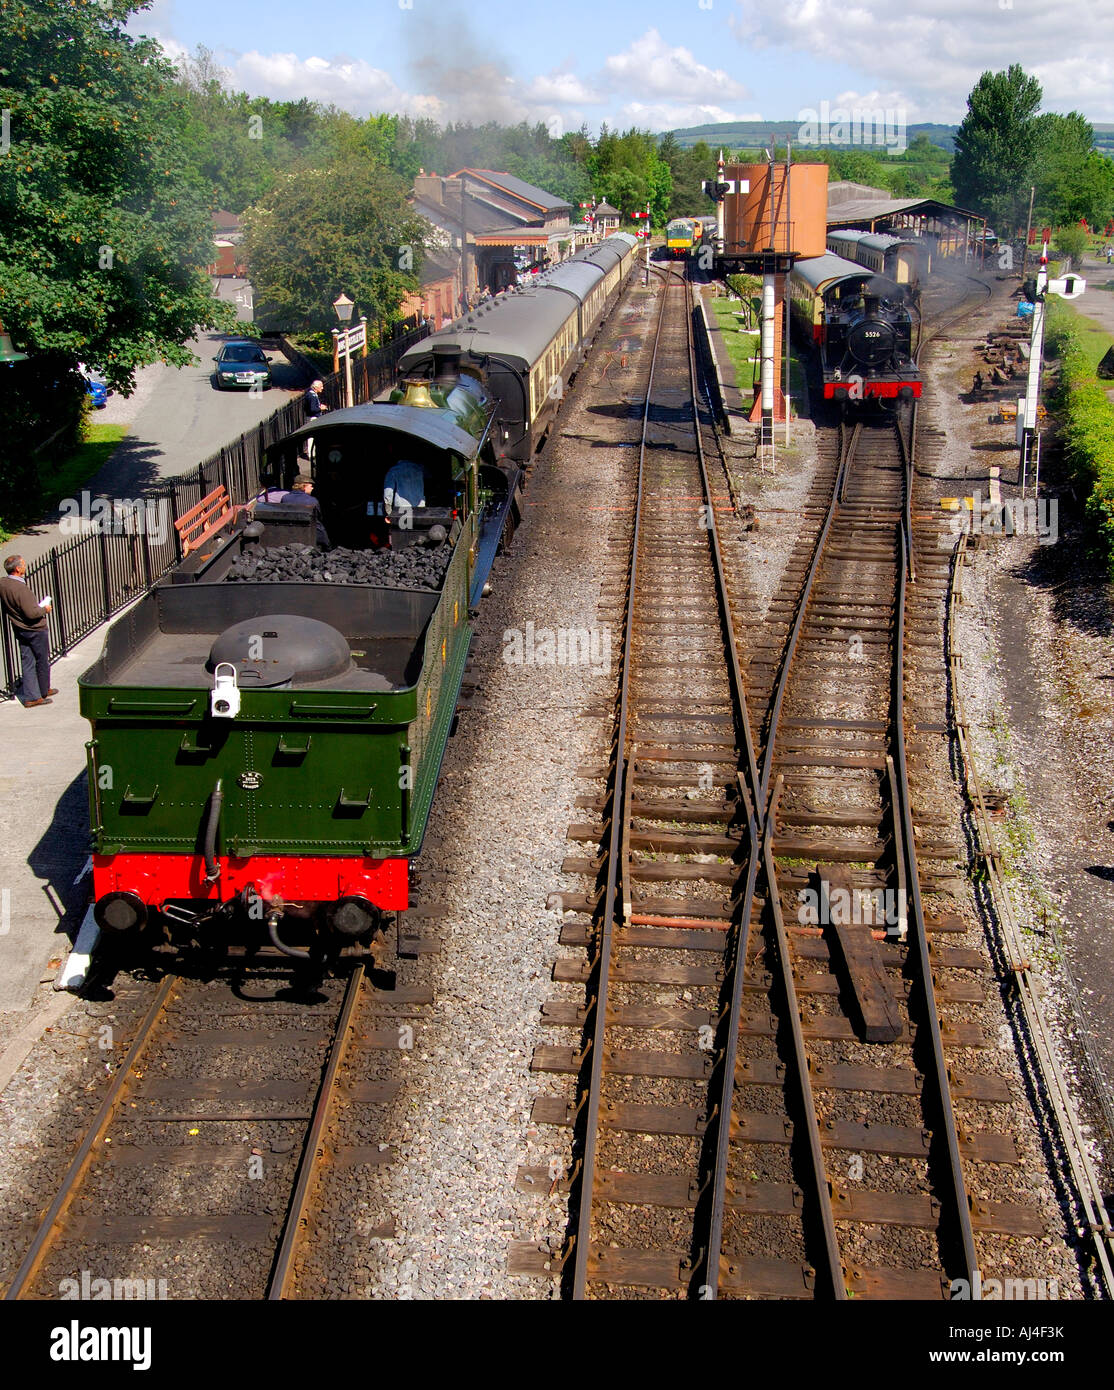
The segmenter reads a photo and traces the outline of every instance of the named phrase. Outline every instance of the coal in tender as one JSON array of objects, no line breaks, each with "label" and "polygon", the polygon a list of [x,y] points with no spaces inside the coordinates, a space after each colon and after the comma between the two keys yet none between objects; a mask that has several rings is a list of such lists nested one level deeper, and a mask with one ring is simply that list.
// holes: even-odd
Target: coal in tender
[{"label": "coal in tender", "polygon": [[416,543],[398,549],[376,550],[354,550],[341,547],[328,551],[298,544],[269,548],[249,544],[232,564],[225,578],[233,582],[263,582],[351,584],[410,589],[439,590],[451,557],[452,547],[443,541],[432,545]]}]

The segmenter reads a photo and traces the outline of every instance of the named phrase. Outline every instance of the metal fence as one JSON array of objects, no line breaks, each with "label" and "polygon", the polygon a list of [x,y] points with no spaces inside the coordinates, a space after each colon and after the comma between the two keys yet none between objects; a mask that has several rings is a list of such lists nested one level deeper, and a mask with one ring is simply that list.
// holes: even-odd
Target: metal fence
[{"label": "metal fence", "polygon": [[[97,519],[80,522],[85,530],[28,565],[25,581],[36,596],[52,595],[54,601],[48,622],[52,660],[66,655],[73,646],[154,584],[180,560],[180,544],[174,521],[222,483],[235,503],[243,504],[260,491],[260,469],[266,449],[305,422],[304,401],[298,397],[207,459],[192,472],[169,479],[163,486],[142,495],[143,509],[114,506],[109,498]],[[412,321],[402,325],[400,334],[366,357],[353,359],[353,392],[356,405],[368,401],[392,384],[400,355],[431,331],[428,325],[411,326]],[[20,678],[20,661],[11,624],[4,622],[0,636],[4,682],[2,697],[13,697]],[[343,372],[325,377],[325,402],[333,409],[343,404]]]}]

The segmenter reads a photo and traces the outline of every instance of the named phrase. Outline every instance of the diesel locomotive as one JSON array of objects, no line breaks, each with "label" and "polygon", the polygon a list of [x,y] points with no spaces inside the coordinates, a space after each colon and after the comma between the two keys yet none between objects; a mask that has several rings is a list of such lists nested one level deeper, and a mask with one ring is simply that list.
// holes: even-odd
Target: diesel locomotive
[{"label": "diesel locomotive", "polygon": [[890,409],[921,397],[922,377],[912,357],[913,320],[906,290],[895,282],[860,265],[829,253],[795,262],[790,279],[791,317],[802,339],[817,351],[824,399],[838,401],[846,411],[881,407]]},{"label": "diesel locomotive", "polygon": [[[471,622],[499,545],[515,527],[523,471],[636,260],[637,239],[619,232],[540,277],[528,290],[505,293],[412,348],[401,361],[401,381],[388,399],[327,413],[270,447],[263,462],[263,481],[274,486],[252,505],[219,513],[174,568],[108,630],[102,653],[79,679],[80,706],[93,731],[87,747],[95,921],[118,939],[152,923],[174,937],[221,943],[234,931],[310,962],[326,961],[380,930],[384,914],[407,909],[410,860],[420,851],[471,645]],[[287,489],[309,465],[311,455],[317,506]]]}]

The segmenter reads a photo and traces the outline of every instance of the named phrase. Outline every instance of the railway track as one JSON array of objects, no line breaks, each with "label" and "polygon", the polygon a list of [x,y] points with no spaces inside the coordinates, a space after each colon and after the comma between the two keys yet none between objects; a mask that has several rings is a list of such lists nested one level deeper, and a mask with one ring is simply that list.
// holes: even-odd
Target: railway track
[{"label": "railway track", "polygon": [[[906,755],[904,661],[929,621],[908,593],[919,566],[927,592],[947,579],[947,561],[914,545],[912,490],[915,422],[841,430],[834,453],[823,460],[795,561],[765,640],[748,648],[721,554],[703,449],[686,291],[671,276],[664,288],[647,386],[630,553],[621,566],[623,651],[611,757],[603,793],[581,799],[596,818],[569,831],[599,853],[562,866],[589,878],[591,891],[566,905],[591,920],[562,929],[562,942],[586,947],[586,960],[558,962],[555,978],[585,982],[585,1006],[556,999],[543,1012],[547,1024],[580,1031],[579,1044],[538,1048],[533,1067],[576,1076],[574,1100],[539,1097],[533,1119],[574,1128],[569,1237],[558,1259],[521,1245],[512,1252],[512,1269],[560,1274],[571,1297],[687,1296],[944,1298],[953,1278],[973,1279],[979,1267],[977,1233],[1043,1234],[1043,1221],[1027,1207],[977,1197],[971,1169],[1019,1162],[1015,1147],[986,1120],[1010,1095],[1000,1077],[957,1066],[991,1041],[979,1027],[941,1019],[940,1006],[982,999],[979,953],[947,946],[948,914],[926,912],[921,895],[955,874],[959,847],[932,834],[932,814],[922,807],[914,824]],[[544,1175],[523,1170],[518,1185],[538,1184]]]},{"label": "railway track", "polygon": [[[350,1211],[342,1190],[353,1172],[391,1162],[395,1152],[384,1140],[384,1116],[399,1087],[399,1059],[414,1045],[414,1015],[432,996],[424,986],[400,986],[357,961],[344,979],[326,980],[316,1001],[292,1000],[280,989],[272,998],[246,998],[243,987],[231,994],[225,975],[208,982],[165,975],[5,1293],[6,1299],[57,1298],[62,1281],[85,1269],[97,1277],[134,1279],[157,1269],[169,1297],[278,1299],[320,1296],[336,1252],[338,1214]],[[263,960],[250,977],[253,992],[271,978]],[[324,1234],[332,1246],[324,1255],[316,1248]],[[372,1233],[348,1229],[349,1241]]]}]

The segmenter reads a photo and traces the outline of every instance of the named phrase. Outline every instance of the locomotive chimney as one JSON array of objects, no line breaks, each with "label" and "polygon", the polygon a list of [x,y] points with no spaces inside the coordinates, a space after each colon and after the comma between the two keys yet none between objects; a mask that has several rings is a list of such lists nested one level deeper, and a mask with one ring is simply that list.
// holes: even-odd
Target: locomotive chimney
[{"label": "locomotive chimney", "polygon": [[447,393],[456,385],[459,379],[462,350],[458,343],[434,343],[432,348],[434,367],[432,383]]}]

